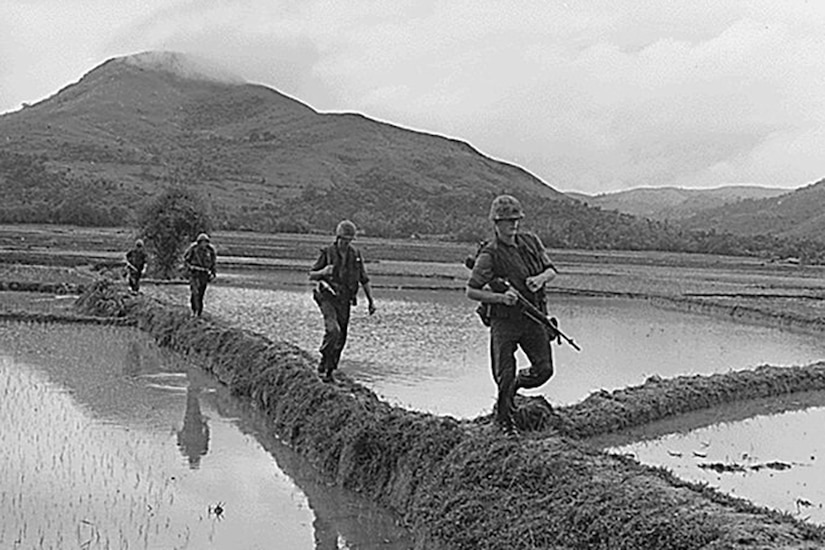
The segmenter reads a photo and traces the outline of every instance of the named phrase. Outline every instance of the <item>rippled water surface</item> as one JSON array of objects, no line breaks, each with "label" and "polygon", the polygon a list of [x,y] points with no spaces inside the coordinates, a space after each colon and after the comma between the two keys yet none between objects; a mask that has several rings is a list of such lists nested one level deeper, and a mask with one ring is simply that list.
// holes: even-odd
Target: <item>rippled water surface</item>
[{"label": "rippled water surface", "polygon": [[[280,548],[409,548],[408,535],[396,527],[392,516],[347,493],[330,487],[267,431],[264,422],[178,357],[163,353],[140,332],[132,329],[0,322],[0,514],[0,547],[58,548],[271,548],[276,540]],[[545,387],[532,391],[559,405],[579,401],[593,391],[642,383],[647,377],[720,372],[757,366],[805,364],[825,358],[825,344],[819,338],[657,308],[638,301],[555,298],[550,306],[564,330],[583,347],[579,354],[566,345],[554,347],[558,373]],[[488,333],[473,312],[474,306],[459,291],[381,291],[377,292],[378,313],[368,317],[364,303],[356,307],[341,369],[391,401],[416,409],[465,418],[489,412],[496,391],[489,371]],[[821,522],[822,474],[818,432],[825,400],[814,399],[792,407],[743,411],[690,424],[688,417],[656,434],[635,434],[636,439],[604,444],[617,452],[633,453],[645,462],[665,465],[687,479],[695,479],[770,506]],[[289,340],[315,354],[322,335],[321,316],[307,289],[252,289],[215,285],[207,291],[206,311],[274,339]],[[187,287],[147,287],[148,293],[164,295],[186,307]],[[739,464],[744,470],[726,474],[698,466],[707,463]],[[769,463],[791,465],[786,469],[761,467]]]},{"label": "rippled water surface", "polygon": [[[561,320],[561,328],[583,348],[579,353],[567,345],[554,346],[556,374],[545,387],[527,393],[544,395],[554,404],[569,404],[581,400],[593,391],[643,383],[651,374],[666,377],[695,373],[706,374],[749,368],[763,364],[782,365],[808,364],[825,358],[825,342],[814,336],[797,334],[700,315],[660,309],[638,300],[553,298],[550,311]],[[496,392],[489,368],[488,331],[475,316],[473,304],[459,291],[378,291],[376,315],[369,317],[363,302],[353,310],[349,341],[341,363],[341,369],[389,400],[416,409],[468,418],[490,410]],[[291,341],[316,354],[323,332],[321,315],[308,290],[271,290],[216,286],[209,288],[206,309],[271,338]],[[187,288],[166,286],[162,291],[185,305]],[[527,359],[519,352],[520,365],[527,365]]]},{"label": "rippled water surface", "polygon": [[[562,329],[583,347],[579,354],[566,345],[554,347],[557,374],[546,386],[528,393],[545,395],[553,404],[569,404],[581,400],[593,391],[641,384],[649,376],[671,377],[688,374],[707,374],[752,368],[759,365],[800,365],[825,360],[825,343],[821,338],[706,316],[661,309],[643,302],[627,300],[551,299],[550,310],[560,319]],[[613,452],[633,454],[646,463],[671,468],[677,475],[819,523],[825,523],[825,458],[818,429],[825,421],[825,394],[808,399],[797,396],[755,404],[749,402],[678,418],[659,426],[661,433],[651,434],[652,426],[627,436],[624,442],[603,442]],[[496,390],[489,371],[488,332],[473,313],[474,305],[459,291],[398,291],[378,291],[376,316],[367,316],[363,304],[354,310],[349,341],[341,368],[391,401],[417,409],[467,418],[490,411]],[[215,286],[209,290],[207,309],[272,338],[289,340],[314,353],[322,337],[322,320],[308,290],[265,290]],[[164,289],[175,300],[185,300],[185,289]],[[718,471],[721,463],[736,471]],[[519,355],[522,366],[527,358]]]},{"label": "rippled water surface", "polygon": [[17,323],[0,323],[0,514],[0,548],[165,548],[215,549],[410,548],[407,534],[396,527],[394,517],[350,494],[330,487],[297,457],[268,433],[263,420],[175,356],[164,354],[135,329]]},{"label": "rippled water surface", "polygon": [[662,434],[654,433],[662,426],[654,425],[641,428],[620,438],[637,441],[607,447],[611,452],[633,455],[642,462],[666,467],[683,479],[707,484],[727,493],[747,499],[759,505],[770,507],[825,526],[825,441],[821,436],[821,428],[825,423],[825,393],[819,392],[808,395],[792,395],[779,399],[733,404],[708,412],[695,413],[682,420],[688,424],[696,419],[698,425],[686,428],[672,421],[668,423],[673,432]]}]

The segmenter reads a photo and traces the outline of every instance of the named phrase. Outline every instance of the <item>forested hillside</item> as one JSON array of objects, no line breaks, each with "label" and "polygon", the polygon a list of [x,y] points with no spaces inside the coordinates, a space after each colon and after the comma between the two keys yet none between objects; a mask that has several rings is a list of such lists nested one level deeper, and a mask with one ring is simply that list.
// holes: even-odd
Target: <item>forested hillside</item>
[{"label": "forested hillside", "polygon": [[[0,118],[0,195],[0,223],[64,223],[80,225],[119,226],[134,224],[141,207],[167,187],[181,185],[202,197],[216,228],[274,232],[330,232],[341,218],[351,218],[367,235],[473,241],[489,235],[488,208],[495,194],[512,193],[523,201],[529,217],[524,222],[539,233],[549,246],[567,248],[685,251],[782,257],[792,256],[815,263],[824,259],[819,220],[800,226],[809,230],[780,236],[769,221],[794,221],[792,212],[775,219],[760,212],[758,231],[745,233],[697,223],[688,230],[670,224],[585,205],[557,191],[520,167],[488,157],[461,140],[409,130],[351,113],[321,113],[272,89],[188,71],[185,56],[157,52],[110,60],[46,100]],[[813,189],[802,201],[815,214],[821,193]],[[745,213],[749,204],[738,206]]]}]

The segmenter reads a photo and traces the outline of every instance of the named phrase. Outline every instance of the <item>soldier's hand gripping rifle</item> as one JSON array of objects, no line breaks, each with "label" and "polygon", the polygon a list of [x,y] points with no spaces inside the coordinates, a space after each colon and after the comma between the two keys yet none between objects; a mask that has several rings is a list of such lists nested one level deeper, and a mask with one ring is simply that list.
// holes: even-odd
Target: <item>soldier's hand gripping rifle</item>
[{"label": "soldier's hand gripping rifle", "polygon": [[517,305],[525,316],[547,328],[550,334],[555,335],[554,338],[562,339],[577,351],[581,351],[581,348],[569,337],[558,328],[558,324],[555,319],[550,317],[543,313],[540,309],[527,299],[515,288],[506,280],[498,278],[492,281],[489,285],[491,290],[498,293],[503,293],[509,290],[517,296]]},{"label": "soldier's hand gripping rifle", "polygon": [[210,269],[200,266],[188,263],[187,262],[186,266],[190,271],[194,271],[206,273],[209,277],[210,281],[214,279],[215,275]]},{"label": "soldier's hand gripping rifle", "polygon": [[[517,304],[525,315],[532,320],[546,327],[554,335],[552,339],[562,339],[578,351],[582,349],[569,337],[559,330],[557,320],[546,315],[537,307],[528,300],[505,279],[497,278],[488,285],[493,292],[504,293],[509,289],[517,296]],[[477,245],[476,254],[465,257],[464,264],[467,269],[472,270],[475,264],[475,260],[479,253],[486,244],[486,241],[480,241]],[[486,326],[489,326],[489,307],[485,308],[489,304],[481,304],[477,312]],[[551,266],[555,272],[559,273],[555,266]]]}]

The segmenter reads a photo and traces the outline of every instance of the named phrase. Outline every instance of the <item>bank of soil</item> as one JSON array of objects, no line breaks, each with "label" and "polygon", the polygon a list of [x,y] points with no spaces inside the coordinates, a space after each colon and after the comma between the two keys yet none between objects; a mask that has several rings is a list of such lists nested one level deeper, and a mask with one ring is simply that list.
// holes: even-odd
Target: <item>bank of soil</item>
[{"label": "bank of soil", "polygon": [[554,411],[540,398],[520,400],[519,424],[527,433],[517,440],[500,436],[485,418],[463,421],[393,407],[342,374],[339,384],[325,384],[316,377],[314,359],[303,349],[239,329],[215,317],[191,318],[185,308],[170,306],[146,297],[129,295],[121,286],[101,282],[82,296],[77,305],[86,316],[112,315],[133,319],[160,344],[197,357],[203,366],[240,396],[250,399],[267,414],[284,441],[338,485],[365,494],[399,513],[415,534],[418,548],[499,549],[565,548],[660,549],[821,548],[825,543],[825,530],[698,485],[682,481],[662,469],[642,465],[631,458],[606,454],[587,444],[585,437],[725,402],[806,389],[825,388],[825,364],[791,368],[766,368],[720,375],[648,380],[644,385],[612,392],[598,392],[580,403]]},{"label": "bank of soil", "polygon": [[[653,377],[641,385],[611,392],[596,392],[580,403],[553,411],[541,398],[520,400],[519,424],[528,433],[518,441],[503,438],[490,429],[489,417],[464,422],[390,406],[343,375],[341,383],[331,386],[318,381],[310,354],[288,343],[272,341],[213,317],[190,319],[187,310],[128,293],[124,284],[91,283],[98,274],[84,268],[26,268],[0,264],[0,281],[43,283],[40,289],[0,291],[0,312],[41,316],[30,320],[103,319],[138,324],[162,345],[200,358],[203,365],[233,390],[264,409],[282,438],[336,484],[368,495],[400,514],[416,535],[419,548],[819,548],[825,546],[824,530],[677,478],[662,469],[643,466],[631,458],[607,455],[587,443],[592,437],[732,401],[825,388],[825,364],[789,368],[767,367],[712,376],[688,376],[665,380]],[[823,281],[819,270],[760,265],[650,265],[639,258],[622,266],[598,260],[566,265],[554,293],[643,298],[659,305],[811,332],[822,331]],[[446,276],[431,278],[446,288],[462,288],[462,275],[451,265],[433,271],[434,263],[426,269]],[[74,291],[86,290],[77,309],[51,284],[75,284]],[[384,264],[389,282],[395,264]],[[414,272],[411,281],[424,279]]]}]

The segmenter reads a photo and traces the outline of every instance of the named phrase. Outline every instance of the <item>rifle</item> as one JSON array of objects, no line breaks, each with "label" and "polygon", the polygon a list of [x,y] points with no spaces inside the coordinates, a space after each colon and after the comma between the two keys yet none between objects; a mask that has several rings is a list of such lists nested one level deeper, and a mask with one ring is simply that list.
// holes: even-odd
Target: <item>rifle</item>
[{"label": "rifle", "polygon": [[[489,286],[494,292],[503,293],[510,289],[517,295],[517,304],[528,318],[546,327],[551,333],[557,335],[553,338],[560,342],[561,338],[578,351],[582,349],[575,343],[573,339],[564,334],[558,327],[558,323],[556,319],[545,314],[537,307],[528,300],[515,288],[507,280],[500,278],[492,280]],[[472,270],[475,264],[476,257],[486,244],[486,241],[479,241],[475,255],[467,256],[464,261],[465,268]],[[481,304],[477,312],[485,325],[489,326],[489,309],[486,317],[484,312],[486,304]],[[558,269],[552,264],[549,266],[557,273],[559,273]]]},{"label": "rifle", "polygon": [[321,279],[318,284],[319,290],[323,293],[327,293],[333,297],[337,297],[337,293],[327,280]]},{"label": "rifle", "polygon": [[562,339],[577,351],[581,351],[581,348],[576,344],[574,340],[562,332],[558,327],[558,323],[555,318],[550,317],[542,312],[538,307],[528,300],[515,288],[506,280],[498,278],[492,281],[489,286],[495,292],[503,293],[510,289],[517,295],[517,305],[525,316],[547,328],[551,333],[556,335],[554,339]]},{"label": "rifle", "polygon": [[200,266],[192,264],[187,263],[186,266],[190,271],[198,271],[208,273],[209,277],[210,282],[215,276],[212,272],[212,271],[207,268]]}]

